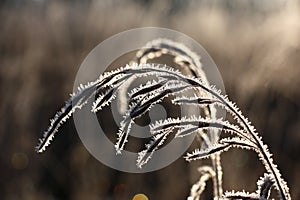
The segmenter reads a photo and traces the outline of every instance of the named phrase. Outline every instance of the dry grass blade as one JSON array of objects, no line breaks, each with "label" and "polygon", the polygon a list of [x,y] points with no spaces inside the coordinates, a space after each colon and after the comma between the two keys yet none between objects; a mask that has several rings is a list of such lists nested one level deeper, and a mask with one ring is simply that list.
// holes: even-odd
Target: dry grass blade
[{"label": "dry grass blade", "polygon": [[201,174],[199,179],[192,187],[190,192],[190,196],[186,199],[189,200],[200,200],[201,196],[201,195],[205,189],[206,185],[206,183],[209,179],[214,177],[216,174],[212,167],[208,166],[201,166],[203,167],[199,167],[198,170],[200,173]]},{"label": "dry grass blade", "polygon": [[[108,105],[113,101],[119,91],[127,87],[128,82],[143,77],[156,76],[157,80],[148,82],[139,86],[130,92],[130,106],[126,112],[118,133],[118,138],[115,146],[118,155],[123,150],[128,139],[131,126],[135,119],[140,117],[149,111],[154,105],[159,103],[165,98],[171,95],[180,94],[188,90],[195,92],[195,97],[178,97],[171,102],[175,104],[182,104],[201,105],[205,111],[206,118],[199,116],[184,117],[176,119],[172,118],[162,121],[157,122],[150,127],[153,134],[153,141],[147,145],[145,150],[139,153],[136,165],[140,168],[150,160],[154,153],[164,142],[167,137],[175,128],[180,128],[175,137],[183,137],[194,132],[201,136],[206,144],[205,148],[197,149],[185,157],[187,161],[196,160],[206,158],[211,158],[213,170],[215,175],[210,174],[203,176],[204,182],[211,177],[214,183],[214,194],[215,198],[221,198],[222,188],[222,172],[220,162],[220,154],[232,147],[242,148],[254,150],[258,155],[264,166],[267,172],[266,176],[258,182],[258,193],[234,192],[228,192],[223,195],[224,199],[266,199],[269,197],[272,185],[277,190],[280,198],[286,200],[291,200],[288,186],[281,176],[266,145],[263,143],[262,139],[248,120],[234,103],[213,86],[209,85],[201,68],[200,58],[184,46],[165,40],[159,40],[150,43],[151,48],[139,51],[137,58],[138,62],[141,63],[153,57],[158,57],[164,54],[169,54],[175,57],[175,62],[181,66],[186,68],[195,77],[190,77],[172,68],[166,66],[150,64],[132,65],[121,68],[111,72],[107,72],[102,75],[95,81],[84,86],[81,85],[77,93],[73,94],[66,104],[55,116],[36,149],[39,152],[44,151],[51,141],[61,125],[78,109],[85,105],[96,95],[96,99],[92,107],[92,111],[96,112]],[[215,104],[226,110],[233,118],[232,123],[225,120],[216,118]],[[217,130],[222,130],[229,133],[235,137],[220,139]],[[203,183],[194,190],[200,195],[204,188]]]},{"label": "dry grass blade", "polygon": [[159,57],[165,54],[171,55],[174,56],[174,61],[175,63],[180,65],[183,69],[183,71],[187,71],[188,72],[195,77],[202,77],[202,78],[206,77],[204,72],[202,71],[202,67],[199,56],[184,45],[170,40],[161,38],[162,39],[157,39],[152,41],[148,43],[137,52],[136,58],[136,62],[139,63],[146,63],[148,59],[151,59]]}]

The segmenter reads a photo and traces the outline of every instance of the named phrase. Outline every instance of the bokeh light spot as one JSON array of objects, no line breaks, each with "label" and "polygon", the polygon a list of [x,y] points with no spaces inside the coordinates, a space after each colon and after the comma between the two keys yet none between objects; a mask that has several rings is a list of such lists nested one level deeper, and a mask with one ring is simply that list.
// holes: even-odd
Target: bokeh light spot
[{"label": "bokeh light spot", "polygon": [[136,194],[133,198],[132,200],[149,200],[147,196],[143,194]]}]

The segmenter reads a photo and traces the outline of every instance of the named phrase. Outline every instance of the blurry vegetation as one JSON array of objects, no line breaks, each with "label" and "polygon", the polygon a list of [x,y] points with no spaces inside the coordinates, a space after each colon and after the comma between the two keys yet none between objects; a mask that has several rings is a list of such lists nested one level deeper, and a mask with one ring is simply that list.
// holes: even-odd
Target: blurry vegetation
[{"label": "blurry vegetation", "polygon": [[[216,63],[222,75],[227,93],[250,119],[261,134],[273,153],[280,170],[290,186],[293,199],[300,199],[300,105],[299,101],[300,97],[300,1],[271,1],[217,1],[182,1],[178,0],[160,1],[83,1],[54,1],[34,0],[30,1],[8,0],[0,2],[0,91],[1,95],[0,112],[1,119],[0,134],[0,198],[9,200],[26,199],[92,199],[131,199],[136,193],[144,193],[151,199],[185,199],[188,195],[190,186],[197,180],[198,175],[195,169],[199,163],[189,164],[182,159],[159,171],[143,174],[131,174],[118,172],[101,164],[88,153],[78,137],[73,122],[68,122],[61,130],[56,140],[46,153],[38,155],[33,151],[40,133],[48,126],[48,121],[72,91],[73,82],[78,68],[85,57],[97,44],[112,35],[135,27],[156,26],[174,29],[189,35],[205,47]],[[253,154],[236,150],[232,150],[224,154],[224,189],[243,189],[255,190],[255,181],[264,170]]]}]

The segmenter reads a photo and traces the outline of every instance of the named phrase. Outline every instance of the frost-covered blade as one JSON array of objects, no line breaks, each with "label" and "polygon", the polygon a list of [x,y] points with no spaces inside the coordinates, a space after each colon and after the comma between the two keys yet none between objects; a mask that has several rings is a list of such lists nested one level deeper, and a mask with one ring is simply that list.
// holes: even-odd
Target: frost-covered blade
[{"label": "frost-covered blade", "polygon": [[150,143],[146,145],[146,149],[138,153],[138,155],[137,164],[138,168],[142,168],[142,166],[146,164],[151,158],[153,154],[164,142],[169,134],[172,132],[173,128],[171,128],[153,137],[153,139]]},{"label": "frost-covered blade", "polygon": [[150,81],[145,84],[146,85],[142,85],[139,87],[135,88],[131,91],[129,96],[130,100],[134,100],[143,98],[146,95],[158,89],[159,89],[166,84],[168,80],[162,79],[161,79],[157,81]]},{"label": "frost-covered blade", "polygon": [[222,199],[227,200],[235,200],[239,199],[240,200],[263,200],[261,199],[260,199],[258,195],[255,193],[251,193],[243,191],[232,191],[230,192],[226,191],[225,194],[224,194]]},{"label": "frost-covered blade", "polygon": [[200,97],[194,96],[196,97],[189,97],[183,96],[181,97],[177,97],[173,100],[171,101],[175,104],[181,105],[184,104],[191,104],[199,106],[207,105],[216,103],[220,103],[220,101],[219,100],[208,97]]},{"label": "frost-covered blade", "polygon": [[95,84],[89,84],[86,86],[81,86],[79,87],[79,91],[77,94],[73,94],[70,99],[66,101],[65,105],[61,110],[57,112],[53,119],[50,120],[50,125],[46,131],[44,133],[43,137],[39,139],[39,142],[35,149],[36,151],[40,153],[46,150],[46,147],[49,146],[60,126],[68,120],[77,109],[79,109],[87,103],[87,102],[95,92]]},{"label": "frost-covered blade", "polygon": [[221,144],[217,143],[205,149],[197,149],[195,150],[191,153],[187,153],[187,155],[185,157],[186,160],[189,161],[197,160],[207,158],[216,153],[220,153],[226,151],[230,148],[230,145],[228,144]]},{"label": "frost-covered blade", "polygon": [[261,178],[257,181],[258,190],[257,188],[257,194],[259,194],[260,198],[263,199],[268,199],[270,197],[271,189],[274,185],[274,181],[271,175],[266,173],[265,173],[263,177],[259,177]]}]

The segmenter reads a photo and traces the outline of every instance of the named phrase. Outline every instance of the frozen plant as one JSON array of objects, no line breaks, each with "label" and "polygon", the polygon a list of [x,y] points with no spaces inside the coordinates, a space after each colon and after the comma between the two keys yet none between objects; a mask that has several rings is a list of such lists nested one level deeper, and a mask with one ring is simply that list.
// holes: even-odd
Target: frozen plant
[{"label": "frozen plant", "polygon": [[[183,45],[166,39],[158,39],[148,43],[136,53],[136,58],[129,65],[112,71],[103,73],[97,80],[80,86],[77,92],[73,94],[62,109],[55,115],[36,148],[36,152],[43,152],[50,143],[60,126],[78,109],[86,105],[88,101],[94,102],[90,112],[98,112],[117,98],[121,103],[130,102],[129,107],[124,106],[124,117],[120,124],[115,145],[116,153],[121,154],[127,142],[132,125],[136,119],[148,112],[154,105],[158,104],[167,97],[177,96],[170,102],[176,105],[191,105],[203,109],[203,116],[187,116],[176,118],[170,118],[150,124],[150,130],[152,134],[152,141],[145,145],[145,149],[139,152],[136,164],[138,168],[142,168],[163,144],[167,138],[173,135],[177,138],[181,138],[194,134],[202,141],[198,148],[184,157],[188,162],[205,158],[211,159],[211,165],[199,167],[200,176],[199,181],[192,186],[188,200],[198,200],[205,188],[206,183],[209,179],[213,179],[214,199],[269,199],[272,187],[277,191],[279,199],[287,200],[291,199],[288,187],[277,167],[274,163],[270,152],[252,125],[235,104],[225,95],[209,83],[202,68],[199,56]],[[222,171],[220,154],[233,147],[255,151],[265,168],[266,172],[257,182],[258,187],[257,191],[251,193],[244,191],[223,192],[222,181]],[[161,57],[163,55],[173,55],[175,65],[179,66],[179,71],[171,66],[149,63],[150,59]],[[129,91],[129,86],[131,82],[144,77],[156,77],[153,81],[148,81]],[[216,108],[223,109],[235,119],[229,120],[216,117]],[[184,91],[193,91],[193,96],[186,96]],[[225,133],[223,137],[219,137],[219,132]]]}]

